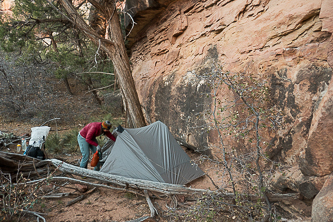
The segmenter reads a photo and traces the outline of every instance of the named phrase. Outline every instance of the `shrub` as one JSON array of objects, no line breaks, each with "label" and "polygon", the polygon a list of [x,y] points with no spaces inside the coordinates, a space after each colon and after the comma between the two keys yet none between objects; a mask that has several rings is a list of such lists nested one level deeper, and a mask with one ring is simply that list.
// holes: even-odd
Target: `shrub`
[{"label": "shrub", "polygon": [[78,151],[78,146],[77,137],[79,130],[75,129],[61,135],[57,134],[50,134],[47,138],[45,144],[46,150],[50,151],[56,154],[61,153],[73,153]]}]

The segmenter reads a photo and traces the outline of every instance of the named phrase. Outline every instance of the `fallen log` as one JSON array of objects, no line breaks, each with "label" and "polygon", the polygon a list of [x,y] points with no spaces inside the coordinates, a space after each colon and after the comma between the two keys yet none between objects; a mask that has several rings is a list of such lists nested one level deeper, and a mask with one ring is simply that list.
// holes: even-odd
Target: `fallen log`
[{"label": "fallen log", "polygon": [[[228,197],[236,197],[233,193],[222,193],[221,191],[217,190],[196,189],[182,185],[173,184],[158,182],[129,178],[105,173],[97,171],[90,170],[78,167],[65,163],[55,159],[52,159],[51,162],[60,170],[66,173],[70,173],[78,175],[95,179],[103,182],[116,184],[125,188],[130,188],[142,190],[148,190],[157,192],[169,195],[178,194],[186,195],[201,194],[218,193],[223,196]],[[297,193],[281,194],[274,193],[269,194],[269,198],[273,200],[274,202],[278,200],[295,199],[299,199],[299,194]],[[259,197],[255,195],[249,195],[248,198],[258,201]]]},{"label": "fallen log", "polygon": [[[24,155],[20,154],[6,152],[0,151],[0,169],[2,173],[6,173],[11,174],[11,179],[12,177],[13,182],[15,182],[18,176],[22,174],[24,178],[35,179],[35,178],[46,177],[50,170],[52,170],[48,168],[54,168],[53,165],[49,161],[41,160]],[[50,167],[45,167],[48,166]]]},{"label": "fallen log", "polygon": [[[73,174],[94,179],[102,182],[114,184],[122,187],[123,188],[112,187],[100,184],[95,184],[98,186],[114,189],[123,190],[129,190],[130,187],[132,190],[147,190],[155,192],[162,193],[168,195],[179,194],[183,195],[204,194],[210,194],[217,193],[225,197],[235,197],[234,193],[223,193],[219,190],[211,191],[213,190],[200,189],[196,189],[182,185],[173,184],[157,182],[145,180],[129,178],[124,177],[91,170],[78,167],[64,162],[56,159],[40,160],[28,157],[20,154],[0,152],[0,156],[4,157],[5,156],[7,160],[20,160],[24,159],[26,161],[30,159],[30,165],[26,163],[26,165],[23,164],[21,169],[25,168],[30,169],[34,171],[33,163],[33,159],[34,159],[36,167],[41,167],[46,165],[50,163],[58,169],[64,173]],[[274,201],[281,200],[286,200],[299,199],[299,193],[293,194],[270,194],[268,197]],[[82,181],[64,177],[60,178],[57,178],[61,180],[66,180],[73,181],[84,184],[88,184],[93,185],[90,183],[86,183]],[[249,198],[255,200],[259,198],[254,195],[250,195]],[[14,166],[15,161],[8,161],[8,163]],[[3,162],[0,162],[0,170],[1,168]]]},{"label": "fallen log", "polygon": [[83,177],[87,177],[95,179],[104,182],[108,183],[112,183],[124,187],[128,187],[136,189],[154,191],[166,194],[183,194],[204,193],[210,192],[212,191],[201,189],[195,189],[189,188],[183,185],[173,184],[158,182],[150,181],[146,180],[129,178],[121,176],[109,174],[97,171],[82,168],[65,163],[56,159],[50,159],[49,161],[56,167],[61,171],[66,173],[78,175]]}]

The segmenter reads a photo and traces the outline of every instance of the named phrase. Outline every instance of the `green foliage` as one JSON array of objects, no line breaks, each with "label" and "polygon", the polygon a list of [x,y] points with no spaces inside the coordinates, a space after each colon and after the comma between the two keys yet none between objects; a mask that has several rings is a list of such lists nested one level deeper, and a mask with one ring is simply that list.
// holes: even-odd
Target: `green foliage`
[{"label": "green foliage", "polygon": [[[45,84],[32,84],[31,81],[35,78],[42,83],[44,75],[48,77],[44,79],[50,80],[52,74],[59,79],[70,80],[74,78],[80,82],[79,85],[84,84],[88,90],[97,89],[103,87],[101,90],[91,92],[96,93],[97,97],[102,98],[105,94],[113,91],[114,87],[107,87],[112,85],[115,79],[113,75],[107,75],[101,73],[114,73],[113,64],[101,50],[98,46],[94,45],[81,31],[76,29],[68,20],[57,11],[45,0],[16,0],[13,9],[13,13],[11,17],[6,17],[2,16],[0,20],[0,47],[7,52],[3,57],[8,58],[8,63],[15,61],[11,69],[8,73],[13,75],[12,83],[14,87],[24,88],[15,95],[7,90],[6,94],[0,99],[3,106],[2,110],[14,110],[13,114],[13,118],[27,118],[31,119],[39,113],[38,119],[45,119],[52,115],[52,112],[57,112],[55,107],[50,107],[57,103],[45,103],[44,99],[47,96],[49,100],[55,93]],[[62,10],[59,1],[51,0],[55,6]],[[78,10],[82,16],[86,16],[86,11]],[[72,104],[65,104],[67,109],[71,109]],[[35,102],[43,103],[33,107],[32,106]],[[71,93],[75,93],[71,88],[70,84],[68,88]],[[13,99],[20,102],[15,103],[9,102]],[[58,148],[54,146],[54,151],[59,152]],[[65,113],[65,109],[61,109],[61,113]],[[34,109],[38,107],[38,112]]]},{"label": "green foliage", "polygon": [[60,153],[62,151],[62,147],[59,145],[61,144],[60,139],[58,135],[59,134],[49,134],[45,142],[45,146],[47,150],[52,152],[55,153]]},{"label": "green foliage", "polygon": [[95,116],[90,118],[90,122],[102,122],[106,120],[109,120],[110,121],[112,125],[112,129],[116,128],[118,125],[122,125],[123,124],[123,120],[122,118],[118,118],[114,117],[111,113],[107,113],[106,115]]},{"label": "green foliage", "polygon": [[[27,0],[15,0],[15,5],[12,11],[13,11],[14,17],[24,17],[39,18],[62,17],[59,14],[52,9],[51,5],[48,4],[47,1],[41,0],[33,0],[35,1]],[[57,1],[53,1],[55,5],[58,5]]]},{"label": "green foliage", "polygon": [[61,144],[62,144],[66,153],[74,153],[78,151],[78,147],[77,138],[79,131],[80,130],[72,130],[66,134],[63,135],[61,140]]},{"label": "green foliage", "polygon": [[13,25],[8,22],[0,21],[0,37],[1,41],[0,45],[5,51],[9,52],[20,49],[21,48],[29,44],[33,44],[33,41],[29,41],[31,40],[29,39],[33,37],[33,33],[28,31],[30,30],[26,27],[23,27],[19,29]]},{"label": "green foliage", "polygon": [[15,5],[12,10],[13,12],[12,16],[2,17],[0,23],[0,32],[1,46],[4,50],[9,51],[20,50],[24,47],[28,47],[40,43],[36,43],[37,33],[43,33],[43,29],[46,26],[40,23],[41,19],[54,18],[60,18],[60,15],[54,12],[49,5],[45,4],[47,2],[40,0],[33,1],[29,0],[15,0]]},{"label": "green foliage", "polygon": [[125,198],[131,200],[135,198],[136,197],[135,194],[128,192],[127,191],[124,195]]},{"label": "green foliage", "polygon": [[[107,59],[106,55],[102,53],[100,49],[97,52],[97,46],[93,45],[85,35],[78,30],[46,1],[42,0],[15,0],[12,17],[3,17],[0,21],[0,47],[7,51],[19,51],[21,56],[16,62],[20,64],[31,62],[34,63],[42,63],[45,61],[52,61],[55,68],[55,76],[58,78],[66,78],[78,73],[85,73],[78,77],[91,88],[97,88],[111,85],[114,81],[114,76],[110,75],[96,74],[87,74],[87,72],[100,72],[113,73],[113,65],[111,61]],[[61,9],[60,1],[52,1],[55,6]],[[79,9],[80,14],[84,15],[86,12]]]},{"label": "green foliage", "polygon": [[56,154],[61,153],[73,153],[78,151],[78,149],[77,136],[79,131],[75,129],[63,134],[60,137],[57,133],[51,134],[47,137],[45,144],[46,149]]}]

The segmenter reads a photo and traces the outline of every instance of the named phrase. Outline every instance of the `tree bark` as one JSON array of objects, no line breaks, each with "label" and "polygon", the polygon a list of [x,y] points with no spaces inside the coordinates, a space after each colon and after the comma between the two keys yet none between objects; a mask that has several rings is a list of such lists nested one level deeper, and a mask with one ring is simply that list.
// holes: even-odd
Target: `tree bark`
[{"label": "tree bark", "polygon": [[[106,15],[105,17],[110,21],[110,32],[109,34],[111,41],[102,37],[95,32],[83,19],[77,12],[69,0],[60,0],[61,3],[70,17],[72,22],[76,28],[80,30],[94,43],[102,49],[108,56],[112,61],[114,65],[115,70],[118,76],[119,84],[123,91],[125,98],[128,103],[128,110],[133,122],[134,127],[142,127],[146,125],[140,104],[134,81],[131,71],[129,59],[126,50],[120,26],[118,14],[115,7],[115,0],[110,1],[113,7],[111,9],[107,7],[105,10],[103,10]],[[94,5],[99,3],[94,2]]]},{"label": "tree bark", "polygon": [[68,92],[70,95],[74,95],[73,94],[71,90],[69,82],[67,76],[66,76],[62,78],[64,82]]}]

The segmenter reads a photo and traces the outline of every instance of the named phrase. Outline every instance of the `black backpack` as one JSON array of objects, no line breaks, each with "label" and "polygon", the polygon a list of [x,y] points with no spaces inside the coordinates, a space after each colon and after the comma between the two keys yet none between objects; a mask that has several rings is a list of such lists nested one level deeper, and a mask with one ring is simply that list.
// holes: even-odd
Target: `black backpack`
[{"label": "black backpack", "polygon": [[38,147],[34,147],[30,145],[27,147],[27,151],[26,153],[28,156],[43,160],[45,159],[45,155],[43,151]]}]

